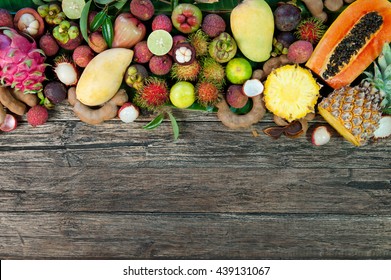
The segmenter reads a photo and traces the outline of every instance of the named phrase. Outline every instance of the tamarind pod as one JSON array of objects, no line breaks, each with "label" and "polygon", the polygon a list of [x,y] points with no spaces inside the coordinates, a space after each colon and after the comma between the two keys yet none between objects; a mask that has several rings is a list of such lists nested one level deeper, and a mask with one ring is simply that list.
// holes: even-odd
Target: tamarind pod
[{"label": "tamarind pod", "polygon": [[118,110],[118,106],[121,106],[128,101],[128,96],[125,90],[121,89],[114,95],[114,97],[107,102],[101,107],[97,109],[93,109],[83,104],[76,99],[76,91],[75,87],[71,87],[68,91],[68,102],[73,106],[73,110],[76,115],[80,120],[84,122],[92,125],[96,125],[108,120],[115,118],[117,115]]},{"label": "tamarind pod", "polygon": [[11,92],[12,95],[18,100],[26,104],[31,107],[38,105],[39,101],[39,100],[36,94],[25,94],[22,92],[15,89],[12,89]]},{"label": "tamarind pod", "polygon": [[6,115],[5,109],[4,108],[2,104],[0,102],[0,125],[4,122]]},{"label": "tamarind pod", "polygon": [[304,2],[306,6],[312,15],[317,18],[323,22],[325,22],[327,19],[327,15],[323,10],[324,7],[323,2],[322,0],[302,0],[302,2]]},{"label": "tamarind pod", "polygon": [[275,69],[285,65],[291,63],[287,56],[288,55],[279,55],[281,56],[273,57],[271,58],[264,63],[263,68],[263,76],[261,80],[264,79],[266,79],[269,74]]},{"label": "tamarind pod", "polygon": [[23,116],[26,111],[26,105],[20,101],[14,98],[14,97],[11,93],[8,88],[4,87],[0,87],[0,102],[7,108],[12,112],[16,114],[21,116],[22,114]]},{"label": "tamarind pod", "polygon": [[262,119],[266,112],[266,109],[263,101],[261,95],[256,95],[258,96],[252,97],[253,105],[252,109],[248,113],[244,115],[240,115],[236,114],[229,109],[227,102],[223,98],[216,106],[218,109],[217,115],[221,122],[226,126],[232,129],[248,128],[253,124],[258,123]]},{"label": "tamarind pod", "polygon": [[329,10],[334,12],[339,10],[344,5],[343,0],[325,0],[324,2],[324,6]]}]

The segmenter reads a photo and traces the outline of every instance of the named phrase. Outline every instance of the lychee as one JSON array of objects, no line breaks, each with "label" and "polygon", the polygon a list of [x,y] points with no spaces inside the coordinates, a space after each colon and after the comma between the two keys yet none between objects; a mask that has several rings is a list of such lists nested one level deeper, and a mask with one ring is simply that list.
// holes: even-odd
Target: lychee
[{"label": "lychee", "polygon": [[141,63],[145,63],[149,62],[153,55],[151,51],[149,49],[147,45],[147,41],[143,40],[145,41],[141,41],[136,44],[133,49],[134,51],[134,59],[133,57],[134,62]]},{"label": "lychee", "polygon": [[196,86],[196,96],[199,103],[204,106],[212,106],[216,104],[220,99],[221,98],[220,89],[217,85],[211,82],[207,81],[203,80],[205,81],[199,81]]},{"label": "lychee", "polygon": [[139,91],[138,90],[134,100],[140,107],[148,109],[153,111],[164,105],[168,102],[169,98],[169,90],[166,81],[160,78],[152,77],[148,77],[150,78],[145,79],[143,87]]},{"label": "lychee", "polygon": [[29,110],[27,113],[27,120],[29,124],[35,127],[43,124],[48,120],[48,111],[45,107],[40,105],[37,105],[33,107],[29,109]]},{"label": "lychee", "polygon": [[226,98],[227,102],[231,107],[239,109],[245,106],[248,101],[248,96],[244,95],[242,91],[242,86],[240,85],[232,85],[227,88]]},{"label": "lychee", "polygon": [[157,56],[154,55],[150,60],[149,63],[149,68],[152,73],[156,75],[165,75],[169,73],[171,69],[173,63],[172,59],[169,55]]},{"label": "lychee", "polygon": [[89,39],[88,44],[93,51],[97,53],[100,53],[109,48],[101,32],[95,31],[97,32],[94,32],[89,35]]},{"label": "lychee", "polygon": [[79,46],[73,51],[72,58],[76,65],[77,65],[80,67],[85,68],[88,64],[94,57],[95,55],[93,51],[89,46],[85,45],[80,45],[82,46]]},{"label": "lychee", "polygon": [[206,15],[202,23],[201,28],[207,35],[213,38],[216,37],[226,30],[226,24],[224,20],[220,15],[214,14],[209,14],[207,15]]},{"label": "lychee", "polygon": [[5,9],[0,8],[0,26],[3,27],[7,27],[12,28],[14,27],[13,18],[13,17],[9,11]]},{"label": "lychee", "polygon": [[39,41],[39,46],[44,52],[46,56],[53,56],[57,54],[59,50],[59,46],[54,38],[50,33],[47,33],[41,37]]},{"label": "lychee", "polygon": [[305,63],[309,59],[313,52],[313,47],[311,43],[307,41],[301,40],[300,40],[293,43],[289,46],[287,56],[289,60],[293,63],[299,63],[297,64]]},{"label": "lychee", "polygon": [[154,14],[155,11],[153,3],[149,0],[132,0],[130,3],[130,12],[137,18],[143,21],[147,21],[147,20],[151,19]]},{"label": "lychee", "polygon": [[171,20],[167,15],[163,14],[159,14],[153,19],[152,24],[152,29],[153,31],[161,29],[162,30],[166,30],[164,31],[171,32],[172,30],[172,24]]},{"label": "lychee", "polygon": [[200,63],[196,60],[195,60],[190,64],[186,65],[182,65],[177,63],[174,63],[171,70],[171,77],[180,81],[194,81],[196,80],[201,69]]}]

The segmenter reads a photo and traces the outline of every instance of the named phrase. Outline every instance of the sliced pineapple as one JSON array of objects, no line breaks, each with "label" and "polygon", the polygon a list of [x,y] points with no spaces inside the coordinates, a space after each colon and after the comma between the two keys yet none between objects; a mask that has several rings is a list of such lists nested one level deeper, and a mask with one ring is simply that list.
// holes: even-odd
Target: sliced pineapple
[{"label": "sliced pineapple", "polygon": [[309,113],[314,112],[314,107],[318,100],[320,87],[312,75],[310,71],[303,68],[298,65],[286,65],[272,71],[265,83],[264,99],[267,109],[275,115],[284,119],[290,122],[304,117]]}]

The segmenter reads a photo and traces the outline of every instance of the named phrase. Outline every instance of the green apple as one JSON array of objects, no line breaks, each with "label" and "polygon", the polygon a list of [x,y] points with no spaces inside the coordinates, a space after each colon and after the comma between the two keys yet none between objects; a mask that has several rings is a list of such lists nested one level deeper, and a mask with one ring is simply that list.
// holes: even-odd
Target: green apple
[{"label": "green apple", "polygon": [[173,85],[170,90],[170,100],[173,105],[178,108],[186,108],[190,106],[194,103],[196,98],[195,95],[195,89],[193,84],[189,82],[184,81],[180,81]]}]

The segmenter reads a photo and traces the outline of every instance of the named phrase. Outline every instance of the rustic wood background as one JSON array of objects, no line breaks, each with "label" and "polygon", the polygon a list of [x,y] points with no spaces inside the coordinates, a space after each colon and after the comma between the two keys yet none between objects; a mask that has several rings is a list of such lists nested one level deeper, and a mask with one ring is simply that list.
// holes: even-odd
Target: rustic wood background
[{"label": "rustic wood background", "polygon": [[[335,134],[329,144],[319,147],[312,146],[308,136],[293,140],[283,137],[275,142],[261,132],[263,128],[273,125],[269,116],[251,129],[234,131],[223,126],[212,113],[175,111],[181,131],[180,140],[173,141],[170,123],[166,122],[156,130],[148,131],[141,128],[152,118],[142,118],[130,125],[114,120],[98,126],[87,125],[77,120],[67,105],[63,104],[50,113],[50,122],[40,127],[32,128],[23,119],[16,131],[0,134],[0,259],[153,259],[157,258],[226,259],[391,259],[391,175],[390,138],[359,148],[354,147]],[[319,117],[310,123],[313,126],[323,122]],[[254,138],[252,130],[256,130],[260,135]]]}]

